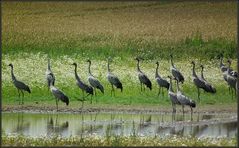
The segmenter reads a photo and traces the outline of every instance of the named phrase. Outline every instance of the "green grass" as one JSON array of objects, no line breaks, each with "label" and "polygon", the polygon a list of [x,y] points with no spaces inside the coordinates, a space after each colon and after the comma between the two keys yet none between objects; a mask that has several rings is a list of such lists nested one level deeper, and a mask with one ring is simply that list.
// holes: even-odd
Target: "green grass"
[{"label": "green grass", "polygon": [[[120,90],[116,90],[116,96],[111,97],[111,87],[106,77],[107,72],[106,67],[106,61],[100,60],[93,60],[91,69],[93,74],[100,80],[105,89],[105,95],[98,91],[97,92],[97,96],[93,98],[94,105],[97,98],[99,105],[109,104],[114,105],[143,105],[141,104],[150,105],[172,105],[168,97],[167,92],[164,88],[164,96],[157,96],[158,92],[158,86],[154,77],[155,73],[156,60],[146,60],[141,63],[142,70],[147,74],[152,82],[152,91],[146,88],[145,92],[141,92],[136,69],[136,62],[133,57],[125,60],[118,58],[114,58],[111,68],[121,81],[123,85],[123,91],[121,94]],[[21,54],[13,56],[3,56],[2,75],[4,81],[2,83],[3,90],[2,92],[3,96],[2,100],[4,104],[17,104],[16,99],[18,99],[18,95],[17,90],[11,82],[10,68],[8,64],[13,62],[15,77],[29,85],[32,91],[32,94],[25,93],[25,102],[36,104],[34,102],[55,104],[55,100],[50,91],[49,92],[46,85],[45,72],[47,65],[47,55],[39,53],[41,54]],[[88,71],[88,64],[84,58],[74,58],[70,56],[63,56],[61,57],[51,59],[52,69],[56,77],[56,87],[63,91],[70,99],[70,106],[79,99],[82,98],[82,92],[75,83],[74,68],[71,64],[76,61],[79,67],[77,72],[82,79],[87,83]],[[214,94],[204,93],[201,89],[201,105],[228,104],[234,104],[237,99],[232,99],[230,94],[229,94],[227,85],[223,78],[219,68],[218,67],[218,60],[210,60],[212,61],[194,59],[197,63],[197,67],[196,70],[198,75],[200,75],[199,63],[203,63],[205,66],[205,72],[204,72],[206,79],[216,87],[218,93]],[[197,90],[192,81],[192,73],[190,61],[193,59],[188,59],[184,61],[175,60],[175,64],[185,77],[185,83],[180,86],[183,92],[188,96],[197,102]],[[171,74],[169,70],[170,64],[167,60],[160,60],[160,74],[165,78]],[[233,60],[233,67],[236,66],[235,60]],[[176,92],[176,87],[174,82],[174,89]]]},{"label": "green grass", "polygon": [[79,137],[63,138],[56,136],[57,137],[47,138],[32,138],[21,136],[13,137],[3,136],[2,139],[2,145],[5,146],[90,146],[88,147],[97,146],[236,146],[237,142],[236,138],[229,139],[225,138],[212,139],[210,138],[204,138],[200,139],[192,137],[181,137],[173,136],[166,139],[165,139],[158,137],[142,137],[128,136],[130,137],[115,136],[103,137],[103,138],[91,136],[87,137]]}]

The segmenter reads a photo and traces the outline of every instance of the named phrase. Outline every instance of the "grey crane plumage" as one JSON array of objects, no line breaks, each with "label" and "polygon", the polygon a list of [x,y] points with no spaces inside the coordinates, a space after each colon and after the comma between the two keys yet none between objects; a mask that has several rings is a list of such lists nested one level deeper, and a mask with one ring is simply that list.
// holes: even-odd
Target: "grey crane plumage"
[{"label": "grey crane plumage", "polygon": [[201,78],[204,82],[206,87],[204,90],[207,92],[212,93],[216,93],[216,89],[217,88],[213,87],[213,85],[208,82],[204,77],[203,73],[204,67],[203,65],[200,65],[201,69]]},{"label": "grey crane plumage", "polygon": [[[54,86],[53,85],[53,81],[51,81],[50,84],[50,90],[56,99],[56,104],[57,110],[58,112],[58,104],[59,100],[60,100],[65,103],[66,103],[67,107],[69,104],[69,98],[60,90]],[[51,73],[50,75],[52,75]]]},{"label": "grey crane plumage", "polygon": [[[14,85],[17,89],[18,91],[19,97],[20,99],[20,95],[21,96],[19,91],[21,91],[22,95],[21,105],[22,104],[24,104],[24,99],[23,101],[24,97],[24,92],[22,91],[28,91],[26,92],[31,93],[31,91],[29,87],[29,86],[22,82],[16,79],[16,78],[13,72],[13,64],[11,64],[7,65],[11,67],[11,73],[12,81]],[[19,103],[20,105],[20,102]]]},{"label": "grey crane plumage", "polygon": [[96,94],[96,89],[99,89],[104,95],[104,88],[100,82],[98,81],[100,80],[98,80],[92,75],[90,67],[91,67],[91,60],[87,60],[87,61],[89,64],[88,71],[89,73],[88,80],[90,84],[95,90],[95,96]]},{"label": "grey crane plumage", "polygon": [[229,74],[235,77],[238,77],[238,72],[234,71],[231,67],[226,66],[223,62],[223,55],[221,55],[220,60],[220,66],[219,64],[222,74],[223,72],[223,77],[226,82],[227,80],[227,74],[227,70],[229,70],[229,73],[228,74]]},{"label": "grey crane plumage", "polygon": [[173,112],[174,113],[176,113],[176,105],[181,105],[177,98],[177,94],[173,91],[172,84],[172,78],[173,77],[169,76],[168,77],[170,80],[168,92],[168,97],[169,95],[172,104]]},{"label": "grey crane plumage", "polygon": [[46,73],[46,77],[48,88],[50,88],[50,84],[52,83],[54,87],[55,83],[55,77],[51,69],[50,60],[48,57],[48,64],[47,69],[45,75]]},{"label": "grey crane plumage", "polygon": [[148,77],[140,70],[139,63],[140,59],[138,57],[134,59],[137,60],[137,65],[138,77],[140,82],[141,88],[141,92],[142,90],[142,85],[146,85],[151,91],[152,89],[152,84]]},{"label": "grey crane plumage", "polygon": [[84,97],[84,92],[88,93],[87,94],[86,98],[88,95],[91,95],[91,102],[92,104],[93,89],[92,87],[84,83],[80,78],[77,73],[77,64],[75,63],[71,64],[75,66],[75,74],[76,84],[82,91],[83,97],[83,101],[81,102],[84,102],[85,96]]},{"label": "grey crane plumage", "polygon": [[[229,60],[227,61],[229,65],[227,71],[226,75],[227,79],[227,83],[232,90],[234,89],[235,93],[236,96],[236,87],[237,83],[236,85],[237,81],[237,77],[232,75],[231,74],[230,72],[231,60]],[[231,92],[233,93],[233,91]],[[232,95],[233,98],[233,94]]]},{"label": "grey crane plumage", "polygon": [[[111,85],[112,86],[111,95],[112,97],[112,92],[114,92],[114,86],[117,88],[121,89],[121,93],[123,91],[123,87],[122,84],[117,76],[112,73],[109,66],[110,59],[108,59],[107,63],[107,67],[108,73],[107,74],[107,78]],[[115,96],[115,93],[114,94]]]},{"label": "grey crane plumage", "polygon": [[198,77],[195,71],[195,62],[193,61],[190,63],[193,65],[192,72],[192,79],[194,83],[197,88],[198,92],[198,99],[200,102],[200,89],[202,89],[207,92],[211,91],[209,89],[208,91],[208,86],[206,86],[205,82],[202,78]]},{"label": "grey crane plumage", "polygon": [[186,96],[181,92],[179,87],[179,83],[177,79],[174,80],[176,80],[177,88],[177,98],[181,105],[182,105],[183,115],[184,113],[184,106],[189,106],[191,110],[191,116],[193,112],[193,109],[191,109],[196,107],[196,102],[190,98]]},{"label": "grey crane plumage", "polygon": [[168,90],[169,89],[169,85],[168,81],[164,79],[159,75],[158,70],[159,66],[159,62],[157,60],[156,64],[157,66],[156,67],[156,71],[155,76],[158,86],[159,84],[159,88],[158,97],[160,93],[160,89],[162,88],[162,92],[163,92],[163,88],[166,88]]},{"label": "grey crane plumage", "polygon": [[177,80],[183,84],[184,80],[184,78],[181,72],[177,69],[176,68],[173,62],[173,56],[174,55],[170,54],[170,58],[171,64],[170,70],[172,74]]}]

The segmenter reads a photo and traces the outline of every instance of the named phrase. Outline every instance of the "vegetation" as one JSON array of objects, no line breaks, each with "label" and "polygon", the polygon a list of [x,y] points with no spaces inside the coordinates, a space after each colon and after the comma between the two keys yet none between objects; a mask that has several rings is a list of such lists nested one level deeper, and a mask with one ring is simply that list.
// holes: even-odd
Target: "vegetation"
[{"label": "vegetation", "polygon": [[3,4],[3,12],[2,39],[3,55],[12,55],[27,52],[36,53],[41,52],[58,57],[66,55],[73,57],[90,57],[102,60],[109,56],[114,57],[126,58],[139,55],[147,59],[168,59],[168,55],[172,53],[179,56],[175,58],[182,59],[187,58],[188,56],[197,58],[210,59],[217,57],[219,53],[223,53],[227,57],[236,58],[236,22],[237,18],[236,3],[231,1],[226,2],[169,2],[165,1],[155,2],[72,2],[26,2],[22,3],[16,2],[5,2]]},{"label": "vegetation", "polygon": [[174,136],[166,138],[154,137],[137,137],[133,136],[127,137],[116,136],[104,137],[105,138],[95,136],[83,137],[78,137],[64,138],[57,136],[49,138],[41,137],[43,138],[33,138],[21,136],[11,137],[13,136],[3,136],[2,139],[2,145],[5,146],[68,146],[66,145],[74,146],[90,146],[88,147],[97,146],[236,146],[236,138],[229,139],[225,138],[212,139],[210,138],[204,138],[200,139],[192,137],[180,137]]}]

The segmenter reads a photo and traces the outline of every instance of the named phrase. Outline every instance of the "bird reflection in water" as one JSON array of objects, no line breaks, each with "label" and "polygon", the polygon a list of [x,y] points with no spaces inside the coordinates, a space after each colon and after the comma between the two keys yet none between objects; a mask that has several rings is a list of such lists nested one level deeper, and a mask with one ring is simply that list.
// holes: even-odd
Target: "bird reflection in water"
[{"label": "bird reflection in water", "polygon": [[[58,115],[57,113],[56,117],[53,116],[55,115],[50,116],[47,120],[47,136],[60,135],[62,136],[64,133],[68,131],[69,124],[68,121],[62,122],[64,123],[59,123],[58,119]],[[54,119],[54,117],[55,118],[55,122]]]},{"label": "bird reflection in water", "polygon": [[19,112],[21,113],[18,113],[17,118],[17,125],[16,129],[15,127],[13,131],[14,133],[23,134],[28,131],[29,131],[30,126],[30,122],[28,122],[24,121],[23,112]]}]

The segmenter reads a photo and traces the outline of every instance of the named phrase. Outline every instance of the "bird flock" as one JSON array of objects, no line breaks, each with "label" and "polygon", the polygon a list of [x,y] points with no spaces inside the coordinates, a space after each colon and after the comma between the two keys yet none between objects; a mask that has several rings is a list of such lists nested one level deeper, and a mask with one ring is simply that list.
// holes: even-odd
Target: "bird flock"
[{"label": "bird flock", "polygon": [[[164,95],[163,89],[167,89],[169,98],[172,104],[173,113],[176,113],[176,105],[182,106],[182,110],[184,115],[184,107],[189,106],[191,110],[191,115],[193,112],[193,110],[196,106],[196,102],[192,99],[183,93],[180,89],[180,85],[184,85],[183,84],[185,80],[183,74],[175,67],[173,60],[173,56],[174,55],[170,54],[170,61],[171,65],[170,68],[171,76],[167,76],[168,80],[163,78],[159,72],[159,64],[158,60],[156,63],[155,79],[159,87],[158,96],[162,93]],[[76,84],[82,91],[82,98],[77,99],[82,101],[82,108],[83,106],[83,102],[87,100],[86,98],[90,95],[91,98],[90,101],[92,104],[92,97],[97,94],[97,88],[103,95],[105,92],[104,87],[98,79],[92,74],[91,69],[91,60],[87,60],[88,64],[88,82],[90,83],[85,83],[77,73],[77,63],[70,64],[74,67],[74,72],[75,76]],[[56,106],[58,112],[58,103],[60,99],[63,102],[67,105],[69,105],[69,97],[62,91],[55,86],[55,76],[51,70],[50,59],[48,58],[47,70],[45,74],[48,88],[56,99]],[[224,79],[228,85],[229,91],[233,97],[234,93],[236,96],[236,92],[238,73],[231,68],[231,60],[229,59],[227,60],[228,66],[223,63],[223,57],[221,54],[220,59],[220,68]],[[201,72],[201,76],[197,76],[195,69],[196,64],[195,61],[192,61],[192,80],[197,89],[198,96],[198,100],[200,103],[200,89],[204,90],[204,92],[215,94],[217,89],[210,83],[206,80],[203,74],[204,66],[200,64]],[[115,97],[115,89],[120,89],[121,92],[123,92],[123,86],[119,78],[110,70],[110,66],[111,58],[108,58],[107,63],[107,79],[111,86],[111,96],[114,95]],[[140,68],[140,63],[143,59],[139,57],[134,58],[137,62],[137,69],[138,77],[140,84],[141,92],[145,91],[145,87],[152,91],[152,84],[150,80],[147,76]],[[13,64],[9,64],[11,71],[12,82],[17,89],[18,90],[19,98],[22,98],[19,104],[24,104],[24,91],[31,93],[29,86],[22,82],[16,79],[13,70]],[[176,83],[177,88],[176,91],[173,90],[173,79]],[[22,97],[20,96],[22,92]]]}]

